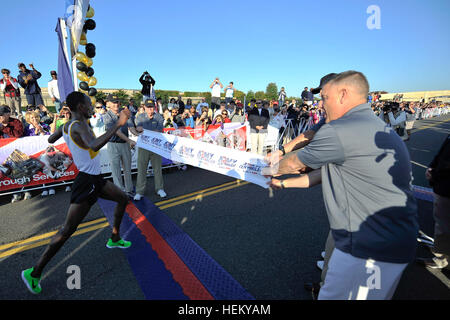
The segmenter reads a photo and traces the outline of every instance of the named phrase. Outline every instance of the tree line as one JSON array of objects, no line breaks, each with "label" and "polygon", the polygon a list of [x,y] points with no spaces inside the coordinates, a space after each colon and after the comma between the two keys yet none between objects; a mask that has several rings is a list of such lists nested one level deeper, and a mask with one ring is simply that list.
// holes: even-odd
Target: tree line
[{"label": "tree line", "polygon": [[[264,100],[278,100],[278,94],[279,90],[277,84],[272,82],[268,84],[265,91],[256,91],[250,90],[246,93],[239,90],[235,90],[234,95],[234,99],[244,102],[244,98],[248,103],[251,99]],[[131,98],[138,102],[142,101],[142,93],[138,90],[134,90],[132,94],[128,94],[125,90],[121,89],[112,92],[120,98],[121,103],[126,105]],[[167,90],[155,90],[155,95],[162,99],[163,104],[169,103],[170,97],[177,97],[181,95],[181,91]],[[183,98],[198,97],[204,97],[209,104],[211,103],[211,92],[201,92],[185,91],[182,95]],[[105,100],[107,96],[105,92],[98,90],[96,96],[96,100],[101,99]],[[299,97],[292,96],[287,98],[288,101],[293,99],[300,100]],[[225,98],[225,93],[222,93],[223,98]]]}]

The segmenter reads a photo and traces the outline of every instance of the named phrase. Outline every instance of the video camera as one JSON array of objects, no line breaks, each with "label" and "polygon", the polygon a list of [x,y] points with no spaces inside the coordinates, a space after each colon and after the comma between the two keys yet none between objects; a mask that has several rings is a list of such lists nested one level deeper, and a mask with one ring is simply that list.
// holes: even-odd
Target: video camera
[{"label": "video camera", "polygon": [[389,112],[393,112],[393,113],[397,112],[400,108],[400,104],[397,102],[389,102],[385,103],[382,109],[384,114],[388,114]]}]

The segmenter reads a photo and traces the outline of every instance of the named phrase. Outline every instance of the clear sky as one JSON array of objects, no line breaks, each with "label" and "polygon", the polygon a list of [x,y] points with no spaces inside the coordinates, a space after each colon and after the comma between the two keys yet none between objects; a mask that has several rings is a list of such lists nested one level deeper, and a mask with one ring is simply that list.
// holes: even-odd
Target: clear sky
[{"label": "clear sky", "polygon": [[[96,29],[88,32],[87,37],[97,48],[93,66],[98,81],[97,88],[116,88],[141,89],[137,78],[147,69],[157,82],[155,89],[189,91],[208,91],[211,82],[217,75],[225,85],[232,80],[238,90],[264,91],[269,81],[285,87],[289,96],[299,96],[304,86],[315,87],[324,74],[352,69],[361,71],[367,76],[372,90],[385,90],[389,92],[450,89],[450,1],[446,0],[316,0],[312,1],[296,0],[229,0],[225,1],[173,0],[90,0],[95,12]],[[44,74],[39,83],[46,88],[50,70],[57,68],[57,37],[54,31],[58,17],[63,17],[65,10],[65,0],[15,0],[1,1],[2,21],[0,44],[0,67],[11,69],[13,77],[18,74],[17,62],[32,63]],[[368,30],[366,23],[370,15],[366,11],[371,4],[379,6],[381,14],[381,30]]]}]

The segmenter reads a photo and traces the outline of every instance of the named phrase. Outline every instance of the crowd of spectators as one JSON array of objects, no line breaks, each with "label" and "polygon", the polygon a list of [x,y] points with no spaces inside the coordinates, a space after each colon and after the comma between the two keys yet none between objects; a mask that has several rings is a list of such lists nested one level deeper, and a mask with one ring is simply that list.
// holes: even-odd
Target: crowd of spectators
[{"label": "crowd of spectators", "polygon": [[[185,101],[180,97],[170,99],[166,106],[161,98],[157,98],[154,91],[155,81],[148,72],[144,72],[139,80],[142,85],[143,100],[138,106],[132,98],[122,107],[118,98],[110,95],[106,103],[101,98],[95,103],[93,115],[89,121],[96,136],[103,134],[115,121],[121,108],[127,108],[132,112],[128,124],[113,136],[107,146],[114,183],[130,196],[134,196],[131,175],[131,150],[135,148],[135,143],[131,138],[140,134],[145,127],[161,131],[165,128],[173,129],[202,127],[206,132],[210,125],[220,125],[228,123],[249,123],[251,148],[247,150],[253,153],[263,154],[264,145],[269,125],[278,129],[278,141],[281,146],[316,124],[326,116],[322,104],[306,86],[301,94],[302,100],[298,101],[294,99],[288,100],[283,86],[278,94],[278,99],[273,101],[252,99],[244,104],[233,97],[235,90],[234,83],[230,82],[225,88],[217,77],[210,85],[212,97],[210,106],[204,97],[198,104],[194,104],[190,98]],[[10,76],[10,70],[2,69],[3,77],[0,81],[1,90],[4,92],[6,105],[0,105],[0,138],[17,138],[28,136],[50,135],[71,119],[71,113],[65,102],[61,101],[57,90],[57,76],[55,71],[50,72],[49,92],[56,108],[56,113],[50,112],[43,102],[40,88],[37,82],[41,75],[31,63],[29,71],[24,64],[20,62],[18,79]],[[436,102],[427,103],[421,102],[402,102],[400,97],[395,97],[394,105],[398,101],[398,108],[392,108],[392,101],[379,101],[380,95],[370,95],[367,101],[372,104],[374,113],[391,125],[396,127],[397,134],[410,138],[413,120],[448,113],[450,109],[449,105]],[[160,163],[155,154],[150,154],[140,151],[138,163],[143,171],[149,160],[154,164]],[[166,196],[163,186],[163,179],[158,170],[154,172],[159,176],[155,180],[155,191],[162,197]],[[28,104],[25,111],[21,109],[19,85],[24,88]],[[145,186],[143,173],[140,173],[138,201],[144,192]],[[219,145],[232,147],[237,144],[227,143],[224,136],[224,143]],[[225,94],[225,100],[220,99],[222,88]],[[179,164],[179,168],[186,169],[185,165]]]}]

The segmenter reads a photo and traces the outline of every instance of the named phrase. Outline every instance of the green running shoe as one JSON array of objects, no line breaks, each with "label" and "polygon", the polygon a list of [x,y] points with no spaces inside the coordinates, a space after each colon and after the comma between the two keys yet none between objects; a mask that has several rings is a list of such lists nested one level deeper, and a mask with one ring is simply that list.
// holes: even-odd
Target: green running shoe
[{"label": "green running shoe", "polygon": [[33,294],[39,294],[42,290],[41,286],[40,285],[40,278],[36,278],[31,276],[31,272],[32,273],[34,268],[28,268],[30,269],[23,270],[21,274],[22,279],[26,285],[29,291]]},{"label": "green running shoe", "polygon": [[111,238],[107,241],[106,247],[111,248],[117,248],[126,249],[130,247],[131,246],[131,242],[130,241],[126,241],[122,239],[116,242],[113,242]]}]

